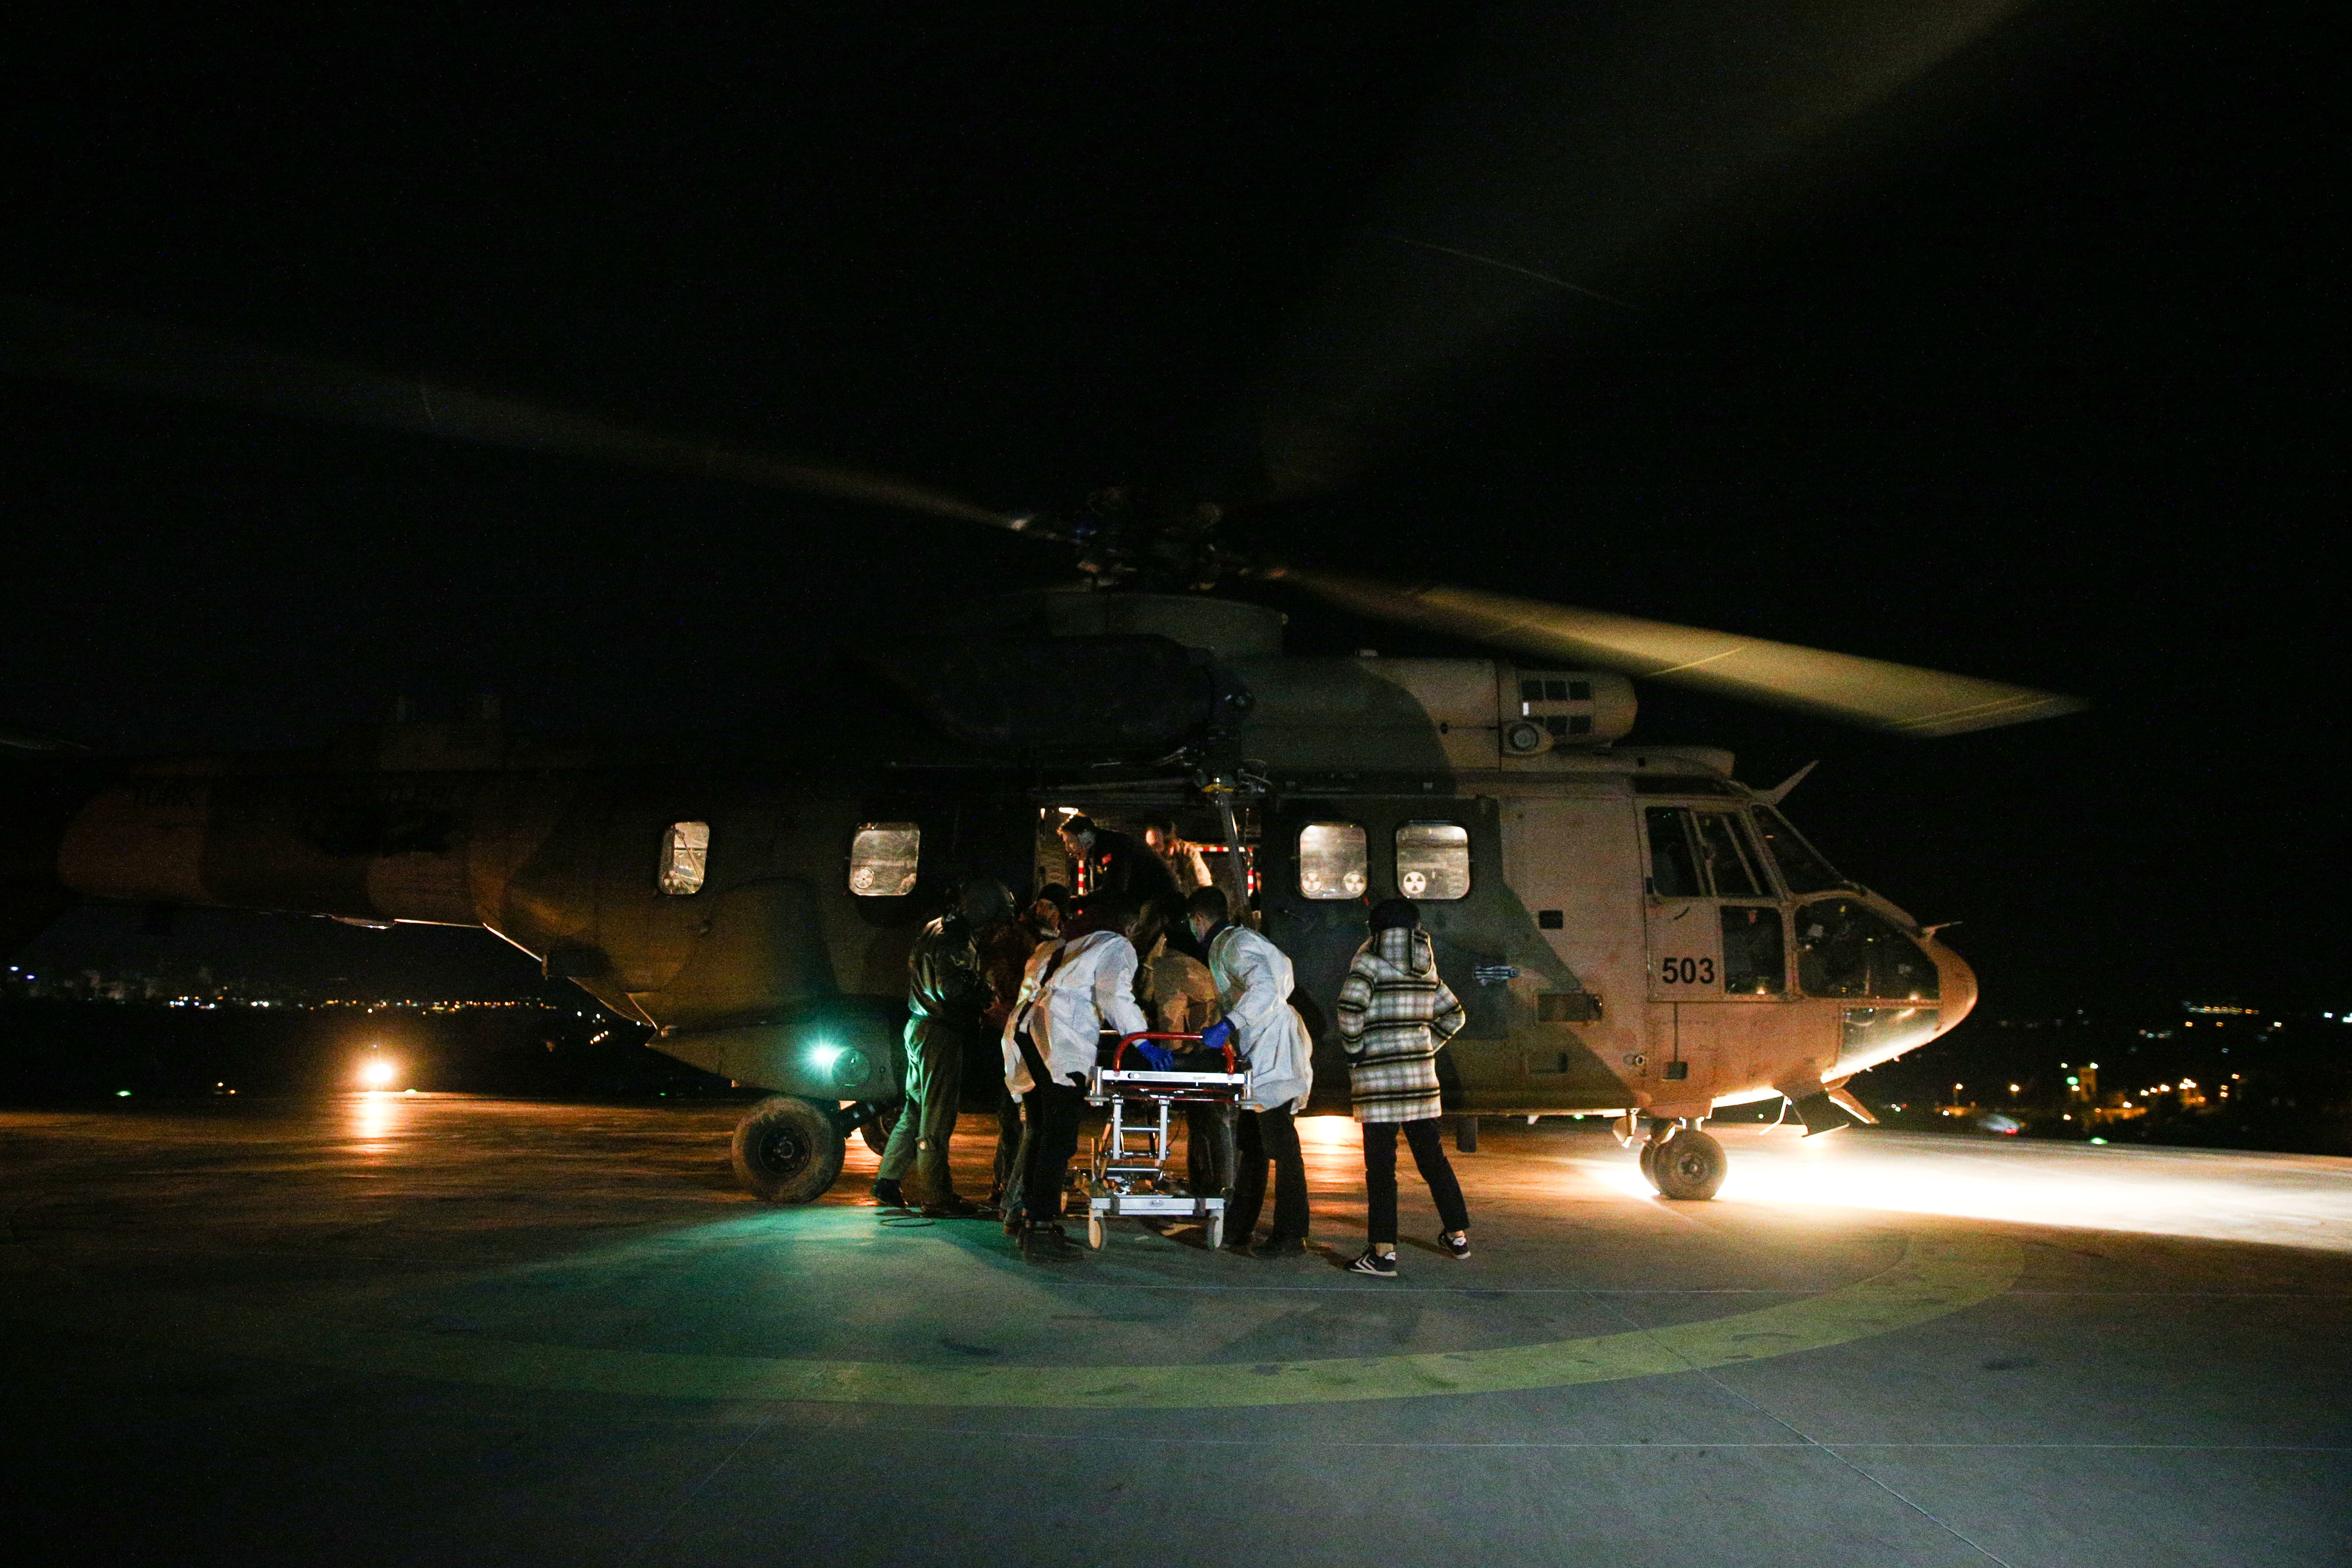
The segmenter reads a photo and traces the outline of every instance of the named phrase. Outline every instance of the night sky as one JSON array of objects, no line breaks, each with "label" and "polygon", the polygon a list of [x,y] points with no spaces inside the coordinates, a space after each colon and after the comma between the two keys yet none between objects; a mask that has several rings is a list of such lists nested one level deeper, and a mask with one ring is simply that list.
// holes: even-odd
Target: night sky
[{"label": "night sky", "polygon": [[[2315,41],[2278,22],[2125,5],[2032,9],[1671,254],[1611,280],[1637,308],[1612,311],[1563,293],[1388,413],[1344,489],[1244,514],[1235,541],[1359,572],[1520,593],[2080,692],[2091,713],[2000,732],[1913,743],[1645,688],[1640,736],[1732,746],[1752,784],[1824,759],[1790,809],[1843,868],[1953,934],[2000,1014],[2233,997],[2282,1008],[2352,1005],[2346,947],[2340,533],[2345,509],[2332,115]],[[1483,70],[1482,34],[1457,8],[1338,9],[1290,23],[1097,6],[1081,23],[962,6],[891,22],[508,20],[468,32],[71,21],[12,44],[1,289],[927,479],[997,507],[1065,509],[1102,483],[1208,484],[1353,243],[1391,223],[1391,171]],[[985,529],[650,474],[26,380],[0,379],[0,479],[8,582],[1,721],[137,751],[310,744],[409,694],[431,715],[493,689],[522,727],[547,731],[777,731],[827,649],[982,591],[1056,581],[1066,556]],[[1298,651],[1467,652],[1285,600]]]}]

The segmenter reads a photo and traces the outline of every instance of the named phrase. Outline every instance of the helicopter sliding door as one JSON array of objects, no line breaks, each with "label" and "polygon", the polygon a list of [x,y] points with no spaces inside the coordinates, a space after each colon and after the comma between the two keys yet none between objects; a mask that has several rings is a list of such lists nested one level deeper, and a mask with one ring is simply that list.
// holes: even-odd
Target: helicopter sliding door
[{"label": "helicopter sliding door", "polygon": [[1531,956],[1514,956],[1510,988],[1517,1065],[1524,1076],[1527,1110],[1562,1110],[1613,1108],[1626,1103],[1628,1089],[1643,1080],[1643,929],[1628,896],[1642,874],[1623,795],[1612,793],[1508,798],[1502,802],[1504,864],[1538,947]]}]

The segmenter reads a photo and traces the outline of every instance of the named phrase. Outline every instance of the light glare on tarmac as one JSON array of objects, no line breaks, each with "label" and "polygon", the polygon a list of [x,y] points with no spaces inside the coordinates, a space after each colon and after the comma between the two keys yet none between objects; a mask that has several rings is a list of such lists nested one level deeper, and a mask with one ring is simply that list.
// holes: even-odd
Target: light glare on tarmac
[{"label": "light glare on tarmac", "polygon": [[[438,1095],[352,1093],[331,1100],[0,1111],[11,1181],[0,1228],[0,1376],[11,1392],[0,1462],[37,1501],[9,1516],[19,1558],[178,1562],[193,1541],[260,1542],[271,1561],[544,1563],[551,1545],[577,1568],[824,1558],[833,1564],[1109,1563],[1137,1550],[1191,1564],[1690,1563],[1694,1544],[1722,1567],[2342,1563],[2352,1478],[2347,1386],[2352,1251],[2335,1249],[2348,1162],[1843,1133],[1813,1142],[1734,1126],[1730,1202],[1669,1204],[1638,1188],[1633,1158],[1596,1125],[1495,1120],[1456,1164],[1473,1218],[1474,1257],[1444,1258],[1423,1185],[1403,1175],[1401,1282],[1349,1273],[1365,1224],[1360,1131],[1339,1118],[1307,1129],[1315,1247],[1286,1262],[1208,1252],[1196,1227],[1118,1225],[1114,1244],[1072,1266],[1026,1265],[992,1223],[902,1222],[865,1197],[877,1158],[856,1140],[835,1192],[807,1208],[763,1209],[735,1189],[722,1152],[740,1105],[545,1105]],[[2179,1215],[2108,1191],[2119,1179],[2226,1187],[2189,1211],[2245,1234],[2290,1234],[2301,1248],[2137,1235],[1884,1213],[1889,1205],[2121,1209],[2131,1224],[2179,1226]],[[993,1153],[985,1121],[954,1149],[962,1190],[985,1191]]]},{"label": "light glare on tarmac", "polygon": [[[1858,1208],[2352,1252],[2352,1160],[2316,1156],[1961,1138],[1857,1129],[1804,1139],[1794,1128],[1711,1128],[1727,1150],[1730,1169],[1717,1202]],[[1633,1161],[1612,1147],[1570,1162],[1611,1188],[1646,1199],[1654,1196]]]}]

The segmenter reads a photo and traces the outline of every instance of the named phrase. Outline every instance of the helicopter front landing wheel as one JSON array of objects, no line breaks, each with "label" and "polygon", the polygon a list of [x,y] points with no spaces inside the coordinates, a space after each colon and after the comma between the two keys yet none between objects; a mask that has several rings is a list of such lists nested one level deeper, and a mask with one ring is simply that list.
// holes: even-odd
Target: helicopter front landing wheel
[{"label": "helicopter front landing wheel", "polygon": [[1643,1173],[1663,1196],[1677,1201],[1701,1201],[1712,1199],[1722,1185],[1727,1168],[1727,1160],[1720,1142],[1702,1131],[1686,1128],[1676,1131],[1664,1143],[1644,1143],[1641,1156]]},{"label": "helicopter front landing wheel", "polygon": [[842,1170],[845,1142],[830,1108],[791,1096],[778,1096],[758,1102],[736,1127],[732,1142],[732,1163],[739,1180],[765,1202],[804,1205],[829,1190]]}]

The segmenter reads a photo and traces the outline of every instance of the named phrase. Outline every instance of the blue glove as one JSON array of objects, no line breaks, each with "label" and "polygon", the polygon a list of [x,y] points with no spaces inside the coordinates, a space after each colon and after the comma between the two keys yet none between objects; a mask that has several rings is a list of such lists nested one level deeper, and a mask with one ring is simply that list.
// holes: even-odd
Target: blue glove
[{"label": "blue glove", "polygon": [[1229,1045],[1234,1036],[1234,1027],[1230,1022],[1222,1020],[1209,1026],[1202,1034],[1202,1047],[1205,1050],[1214,1050],[1223,1048]]},{"label": "blue glove", "polygon": [[1174,1055],[1168,1047],[1153,1042],[1142,1041],[1137,1043],[1134,1048],[1153,1069],[1163,1072],[1172,1070],[1174,1064]]}]

